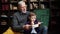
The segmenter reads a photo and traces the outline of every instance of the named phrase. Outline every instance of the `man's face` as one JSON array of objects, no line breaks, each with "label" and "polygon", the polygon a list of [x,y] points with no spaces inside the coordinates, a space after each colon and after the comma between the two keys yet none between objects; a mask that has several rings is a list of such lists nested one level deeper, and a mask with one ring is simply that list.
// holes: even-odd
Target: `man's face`
[{"label": "man's face", "polygon": [[26,5],[18,5],[18,9],[24,13],[26,13]]}]

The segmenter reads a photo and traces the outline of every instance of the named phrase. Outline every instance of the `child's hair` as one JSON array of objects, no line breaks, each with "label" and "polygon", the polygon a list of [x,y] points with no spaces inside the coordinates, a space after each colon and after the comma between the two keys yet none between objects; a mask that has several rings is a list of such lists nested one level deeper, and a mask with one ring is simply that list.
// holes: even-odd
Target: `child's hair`
[{"label": "child's hair", "polygon": [[[27,22],[32,21],[28,18],[30,17],[31,19],[31,16],[36,16],[36,14],[32,12],[31,11],[27,19]],[[34,23],[37,24],[35,23],[39,23],[38,22],[37,18]],[[30,24],[30,23],[29,22],[29,24]]]},{"label": "child's hair", "polygon": [[36,16],[36,14],[32,12],[31,11],[28,17],[35,16]]},{"label": "child's hair", "polygon": [[34,16],[36,16],[36,14],[32,12],[31,11],[27,18],[27,21],[30,21],[29,17]]}]

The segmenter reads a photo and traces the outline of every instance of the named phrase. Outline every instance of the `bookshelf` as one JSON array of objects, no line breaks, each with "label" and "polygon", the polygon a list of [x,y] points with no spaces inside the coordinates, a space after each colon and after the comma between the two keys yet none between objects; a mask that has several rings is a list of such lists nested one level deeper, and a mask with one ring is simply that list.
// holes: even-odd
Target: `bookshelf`
[{"label": "bookshelf", "polygon": [[59,0],[50,0],[50,12],[51,10],[50,14],[51,16],[50,25],[49,23],[50,29],[49,27],[50,31],[55,31],[57,29],[59,29],[55,27],[58,26],[59,22],[58,18],[60,17],[60,6],[59,8],[60,5],[57,3],[60,3]]},{"label": "bookshelf", "polygon": [[[36,9],[45,9],[49,8],[49,0],[22,0],[25,1],[28,9],[26,10],[31,11],[32,11]],[[10,0],[10,10],[17,10],[17,5],[18,1],[21,1],[19,0]]]},{"label": "bookshelf", "polygon": [[28,4],[33,4],[30,6],[34,6],[31,8],[34,8],[30,10],[41,9],[45,9],[49,8],[49,0],[30,0],[30,3]]},{"label": "bookshelf", "polygon": [[9,27],[9,18],[7,17],[9,17],[10,5],[9,3],[11,2],[8,0],[0,0],[0,32],[2,33],[6,31]]},{"label": "bookshelf", "polygon": [[[9,26],[7,26],[7,24],[10,25],[9,23],[10,23],[11,19],[12,19],[12,15],[13,15],[13,13],[17,12],[18,8],[17,8],[17,4],[20,0],[0,0],[0,3],[1,5],[0,5],[0,21],[2,25],[1,26],[5,26],[4,28],[6,27],[8,28]],[[49,8],[49,0],[22,0],[25,1],[28,9],[27,9],[28,11],[33,11],[37,9],[48,9]],[[7,21],[6,21],[7,18]],[[1,20],[1,19],[3,19]],[[6,26],[5,25],[6,25]]]},{"label": "bookshelf", "polygon": [[[20,0],[0,0],[0,3],[1,5],[0,5],[0,14],[1,16],[0,17],[4,16],[4,18],[7,18],[12,15],[13,13],[17,11],[17,3],[18,3],[18,1],[20,1]],[[44,9],[43,5],[44,6],[44,4],[40,4],[40,3],[46,2],[49,3],[48,0],[45,1],[45,0],[22,0],[26,2],[27,5],[27,8],[28,8],[27,10],[29,11],[32,11],[36,9],[42,9],[43,8]],[[40,6],[40,5],[42,5]],[[40,8],[39,8],[40,7]]]}]

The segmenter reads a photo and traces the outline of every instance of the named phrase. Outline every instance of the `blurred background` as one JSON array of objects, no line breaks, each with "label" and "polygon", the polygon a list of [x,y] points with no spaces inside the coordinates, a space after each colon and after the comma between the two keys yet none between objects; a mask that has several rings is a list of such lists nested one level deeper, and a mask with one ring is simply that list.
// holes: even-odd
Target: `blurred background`
[{"label": "blurred background", "polygon": [[[34,11],[39,12],[40,10],[41,16],[42,16],[40,19],[41,19],[41,21],[43,21],[49,24],[47,25],[48,28],[48,34],[58,34],[60,30],[59,26],[60,27],[60,4],[59,3],[60,3],[60,1],[59,0],[22,0],[26,2],[26,5],[27,5],[27,11],[35,12]],[[0,33],[5,33],[6,32],[7,34],[11,33],[10,34],[14,32],[11,31],[11,29],[9,29],[10,28],[10,25],[12,23],[12,16],[14,13],[17,12],[18,8],[17,8],[17,4],[18,2],[21,1],[21,0],[0,0]],[[37,18],[39,18],[39,16]],[[49,17],[48,19],[47,17]],[[49,21],[47,22],[47,20]],[[43,20],[46,20],[46,21]],[[43,16],[45,16],[43,17]],[[46,17],[46,16],[48,16]],[[12,32],[10,33],[10,32]],[[42,14],[43,14],[43,15]],[[45,19],[46,18],[46,19]],[[46,20],[47,19],[47,20]],[[9,30],[9,31],[8,30]]]}]

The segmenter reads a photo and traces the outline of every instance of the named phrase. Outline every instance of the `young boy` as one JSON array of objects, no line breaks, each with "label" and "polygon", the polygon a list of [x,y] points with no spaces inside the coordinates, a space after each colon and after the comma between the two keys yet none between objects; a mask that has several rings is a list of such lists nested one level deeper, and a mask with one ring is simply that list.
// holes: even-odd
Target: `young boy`
[{"label": "young boy", "polygon": [[35,13],[32,13],[32,11],[28,17],[28,20],[25,25],[24,28],[24,34],[31,34],[32,30],[33,26],[35,30],[38,34],[40,31],[39,26],[41,23],[37,21]]}]

